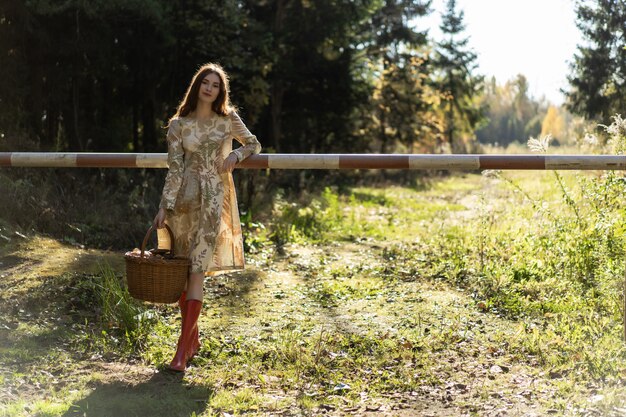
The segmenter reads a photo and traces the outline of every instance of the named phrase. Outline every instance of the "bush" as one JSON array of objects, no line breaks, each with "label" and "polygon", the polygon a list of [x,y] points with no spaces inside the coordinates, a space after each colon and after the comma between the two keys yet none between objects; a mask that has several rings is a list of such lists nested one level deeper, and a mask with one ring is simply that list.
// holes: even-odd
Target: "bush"
[{"label": "bush", "polygon": [[276,199],[274,205],[274,221],[271,226],[270,238],[279,247],[287,243],[308,240],[314,242],[326,241],[333,232],[342,227],[343,219],[343,214],[340,207],[338,194],[327,186],[319,197],[314,197],[307,203],[301,204],[285,202],[279,195]]}]

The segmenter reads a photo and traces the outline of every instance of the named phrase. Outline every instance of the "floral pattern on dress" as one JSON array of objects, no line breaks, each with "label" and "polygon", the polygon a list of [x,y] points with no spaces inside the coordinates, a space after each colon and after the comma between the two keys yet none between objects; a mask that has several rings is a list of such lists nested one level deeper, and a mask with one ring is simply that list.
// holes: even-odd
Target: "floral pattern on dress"
[{"label": "floral pattern on dress", "polygon": [[[176,255],[191,258],[191,273],[244,269],[243,240],[232,173],[222,173],[223,162],[231,152],[235,154],[239,162],[251,155],[260,153],[261,146],[256,137],[252,135],[236,113],[226,116],[215,115],[205,121],[185,117],[172,120],[167,134],[168,152],[168,170],[159,206],[166,209],[166,223],[171,227],[175,237],[174,251]],[[165,229],[159,229],[159,247],[168,247],[168,237]],[[232,150],[232,139],[237,140],[243,146]]]}]

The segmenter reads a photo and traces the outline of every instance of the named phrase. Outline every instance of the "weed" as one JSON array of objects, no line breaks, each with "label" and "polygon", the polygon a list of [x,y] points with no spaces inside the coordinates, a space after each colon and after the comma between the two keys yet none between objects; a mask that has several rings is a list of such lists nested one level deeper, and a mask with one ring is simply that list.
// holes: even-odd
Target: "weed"
[{"label": "weed", "polygon": [[67,170],[19,168],[13,168],[9,171],[0,173],[0,194],[7,197],[0,200],[0,209],[3,219],[25,234],[38,233],[45,233],[77,246],[86,245],[94,247],[115,248],[127,248],[137,244],[138,236],[143,236],[151,218],[157,210],[160,176],[161,174],[153,170],[107,170],[103,169]]},{"label": "weed", "polygon": [[272,224],[270,237],[275,244],[280,247],[287,243],[301,241],[305,239],[314,242],[326,241],[330,235],[342,225],[343,216],[339,202],[339,195],[327,186],[323,191],[320,197],[311,199],[303,208],[293,202],[291,204],[284,202],[280,196],[277,197],[274,210],[276,219]]},{"label": "weed", "polygon": [[252,211],[248,210],[241,213],[240,219],[242,227],[242,231],[244,236],[244,250],[248,253],[259,253],[270,241],[267,235],[268,234],[264,224],[258,221],[253,221]]},{"label": "weed", "polygon": [[148,309],[142,304],[132,298],[123,282],[122,276],[115,273],[108,264],[100,264],[100,274],[93,276],[81,276],[73,287],[74,303],[80,303],[79,307],[91,309],[95,314],[91,323],[87,315],[85,326],[90,331],[78,333],[75,341],[87,351],[100,351],[108,353],[114,352],[119,355],[135,355],[147,346],[148,338],[158,320],[155,309]]}]

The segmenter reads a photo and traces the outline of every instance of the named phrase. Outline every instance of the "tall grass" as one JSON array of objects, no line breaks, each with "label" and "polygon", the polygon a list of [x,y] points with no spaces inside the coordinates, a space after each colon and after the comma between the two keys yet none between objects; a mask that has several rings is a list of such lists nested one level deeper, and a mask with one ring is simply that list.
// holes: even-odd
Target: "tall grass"
[{"label": "tall grass", "polygon": [[88,345],[90,351],[112,352],[118,355],[135,355],[141,352],[146,346],[157,322],[158,309],[148,308],[143,304],[132,298],[124,284],[123,277],[119,275],[107,264],[100,264],[100,273],[93,276],[84,276],[74,288],[75,296],[83,301],[85,310],[91,309],[96,314],[87,319],[86,324],[90,331],[80,333],[80,343]]},{"label": "tall grass", "polygon": [[0,192],[5,198],[0,199],[0,220],[23,233],[43,233],[72,244],[106,248],[125,249],[136,247],[157,210],[163,173],[149,170],[123,170],[89,169],[74,170],[45,168],[11,168],[0,173]]},{"label": "tall grass", "polygon": [[[469,240],[465,234],[454,239],[430,241],[427,247],[433,265],[430,269],[430,277],[441,277],[466,287],[487,310],[523,321],[524,326],[510,347],[519,350],[520,355],[536,357],[542,364],[576,374],[580,379],[617,380],[626,359],[626,351],[621,340],[625,229],[626,219],[626,182],[621,172],[610,171],[597,175],[580,174],[567,176],[555,171],[553,175],[557,200],[550,199],[540,190],[527,191],[508,174],[497,174],[516,191],[521,191],[523,201],[520,207],[511,207],[504,211],[487,210],[466,229],[466,233],[477,230]],[[617,115],[612,126],[606,126],[607,140],[595,142],[602,153],[622,153],[626,146],[626,121]],[[548,151],[549,138],[529,141],[530,147],[544,152]],[[496,215],[498,227],[492,227],[486,217]],[[417,264],[418,260],[409,254],[405,260],[410,264]]]},{"label": "tall grass", "polygon": [[105,264],[100,264],[100,275],[101,281],[95,284],[95,290],[101,311],[101,320],[112,328],[117,328],[126,333],[134,334],[138,332],[143,334],[142,329],[146,323],[146,318],[149,317],[148,310],[131,297],[121,278],[115,274],[111,267]]}]

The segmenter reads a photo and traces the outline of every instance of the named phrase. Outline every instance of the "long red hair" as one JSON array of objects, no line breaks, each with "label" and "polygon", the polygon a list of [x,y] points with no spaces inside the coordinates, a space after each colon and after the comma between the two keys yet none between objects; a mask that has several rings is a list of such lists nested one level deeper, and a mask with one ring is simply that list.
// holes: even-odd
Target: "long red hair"
[{"label": "long red hair", "polygon": [[204,78],[209,74],[214,73],[220,78],[219,94],[212,104],[212,110],[223,117],[227,115],[235,109],[230,102],[229,93],[229,83],[228,76],[224,69],[219,64],[213,63],[208,63],[201,66],[193,77],[183,99],[180,103],[175,114],[170,120],[180,117],[184,117],[196,110],[200,87]]}]

